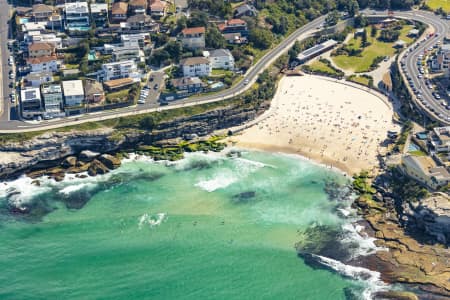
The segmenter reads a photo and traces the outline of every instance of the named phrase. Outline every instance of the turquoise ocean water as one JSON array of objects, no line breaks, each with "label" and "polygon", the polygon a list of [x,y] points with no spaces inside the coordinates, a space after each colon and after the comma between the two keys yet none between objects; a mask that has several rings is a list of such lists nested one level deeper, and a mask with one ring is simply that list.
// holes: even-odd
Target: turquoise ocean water
[{"label": "turquoise ocean water", "polygon": [[[301,238],[298,232],[314,224],[321,224],[341,227],[350,221],[338,217],[336,207],[348,204],[350,200],[330,200],[324,190],[324,183],[331,180],[345,185],[347,178],[337,172],[292,156],[259,152],[244,152],[242,157],[228,157],[223,154],[190,154],[183,160],[175,163],[153,162],[147,159],[128,160],[118,169],[104,176],[82,179],[71,177],[59,183],[44,178],[39,186],[30,184],[31,180],[26,178],[1,184],[0,191],[1,210],[0,221],[0,299],[342,299],[346,299],[346,290],[362,291],[367,283],[347,278],[329,270],[309,267],[298,257],[294,245]],[[7,205],[28,206],[31,202],[35,213],[33,217],[10,214]],[[80,209],[66,208],[77,206],[86,202]]]}]

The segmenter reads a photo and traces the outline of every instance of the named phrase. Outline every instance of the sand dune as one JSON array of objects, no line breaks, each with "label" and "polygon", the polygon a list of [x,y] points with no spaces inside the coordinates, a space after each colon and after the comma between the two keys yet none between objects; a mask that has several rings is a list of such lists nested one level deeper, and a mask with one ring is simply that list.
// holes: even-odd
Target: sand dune
[{"label": "sand dune", "polygon": [[307,75],[300,77],[285,77],[281,80],[270,109],[255,121],[255,125],[243,131],[240,135],[234,136],[231,140],[237,142],[237,146],[273,151],[296,153],[340,169],[351,174],[364,170],[371,170],[378,165],[377,154],[387,150],[379,145],[387,136],[387,130],[400,131],[399,126],[392,123],[393,112],[389,103],[383,101],[378,97],[362,88],[357,88],[316,76]]}]

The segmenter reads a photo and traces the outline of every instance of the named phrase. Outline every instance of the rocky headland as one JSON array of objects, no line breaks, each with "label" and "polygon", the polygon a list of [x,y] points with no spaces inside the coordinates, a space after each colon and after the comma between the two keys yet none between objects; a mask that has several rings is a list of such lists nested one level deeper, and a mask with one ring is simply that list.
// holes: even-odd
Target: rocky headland
[{"label": "rocky headland", "polygon": [[210,110],[199,114],[179,117],[152,125],[149,130],[131,129],[122,129],[119,134],[115,128],[105,128],[90,130],[73,130],[65,132],[46,132],[27,141],[0,143],[0,179],[12,179],[25,173],[33,177],[47,175],[59,180],[64,179],[64,172],[73,173],[88,172],[89,175],[103,174],[109,170],[116,168],[123,153],[137,151],[143,154],[148,154],[156,159],[173,159],[182,158],[182,151],[192,151],[214,149],[217,145],[202,146],[188,145],[192,142],[207,142],[208,137],[216,131],[225,129],[240,125],[253,119],[264,111],[269,106],[263,104],[257,108],[249,107],[245,108],[233,106]]}]

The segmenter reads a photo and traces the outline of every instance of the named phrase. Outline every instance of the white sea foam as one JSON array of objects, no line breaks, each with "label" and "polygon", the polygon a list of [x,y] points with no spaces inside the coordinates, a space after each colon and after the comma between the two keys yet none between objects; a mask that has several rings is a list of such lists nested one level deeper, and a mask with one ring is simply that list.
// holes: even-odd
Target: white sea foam
[{"label": "white sea foam", "polygon": [[209,178],[202,178],[195,186],[200,188],[208,192],[212,192],[216,190],[225,188],[238,181],[245,178],[251,174],[262,168],[266,166],[265,164],[260,162],[242,158],[236,158],[231,160],[231,166],[227,167],[221,168],[215,172],[213,176]]},{"label": "white sea foam", "polygon": [[51,190],[51,188],[45,184],[38,186],[32,183],[34,180],[24,175],[14,181],[4,182],[0,184],[0,198],[7,198],[9,205],[13,206],[20,209],[24,205],[28,203],[36,196]]},{"label": "white sea foam", "polygon": [[138,225],[140,230],[144,225],[149,225],[150,229],[151,228],[161,225],[162,223],[163,222],[167,220],[167,214],[165,213],[158,213],[154,215],[148,214],[149,213],[145,213],[139,218],[139,222]]},{"label": "white sea foam", "polygon": [[375,292],[381,291],[387,289],[388,285],[385,284],[380,278],[380,273],[365,268],[359,267],[351,266],[330,258],[317,255],[311,254],[317,261],[326,266],[334,270],[340,274],[347,277],[357,280],[363,283],[365,287],[365,289],[362,295],[362,299],[367,300],[371,300]]},{"label": "white sea foam", "polygon": [[214,177],[214,178],[210,179],[202,180],[194,185],[208,192],[212,192],[219,189],[225,188],[239,180],[231,174],[219,174]]},{"label": "white sea foam", "polygon": [[352,252],[353,257],[364,256],[376,253],[378,251],[387,251],[387,248],[377,247],[375,244],[376,238],[369,237],[366,233],[363,232],[364,227],[355,223],[349,223],[342,225],[342,228],[345,234],[345,235],[341,242],[346,243],[356,243],[359,247]]}]

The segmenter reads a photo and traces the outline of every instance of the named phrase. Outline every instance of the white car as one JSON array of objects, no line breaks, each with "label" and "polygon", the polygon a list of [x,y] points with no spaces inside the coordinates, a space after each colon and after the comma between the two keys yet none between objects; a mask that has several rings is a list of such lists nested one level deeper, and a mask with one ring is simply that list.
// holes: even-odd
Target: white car
[{"label": "white car", "polygon": [[248,78],[247,80],[246,78],[243,82],[244,85],[247,85],[249,82]]}]

